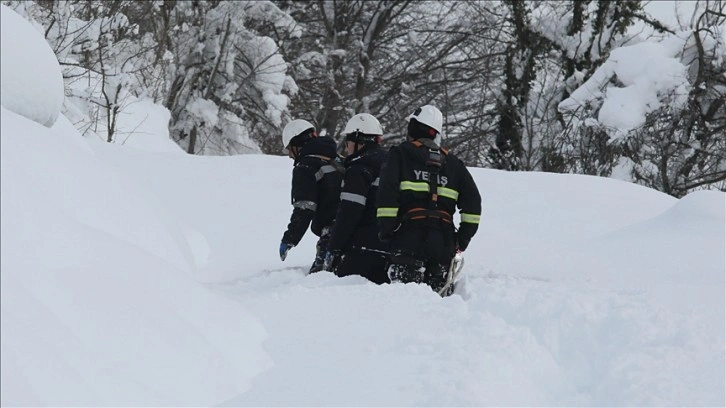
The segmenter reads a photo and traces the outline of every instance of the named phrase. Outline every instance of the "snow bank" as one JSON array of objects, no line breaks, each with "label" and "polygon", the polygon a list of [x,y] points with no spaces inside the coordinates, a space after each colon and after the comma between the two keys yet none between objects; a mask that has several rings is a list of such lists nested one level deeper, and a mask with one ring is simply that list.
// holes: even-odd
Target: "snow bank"
[{"label": "snow bank", "polygon": [[[283,264],[276,249],[288,221],[291,159],[271,156],[204,157],[151,153],[89,140],[94,155],[134,181],[147,198],[154,197],[170,218],[188,225],[208,247],[208,262],[191,272],[199,279],[216,283],[208,287],[242,304],[239,326],[251,332],[246,344],[226,313],[218,312],[217,300],[175,290],[168,292],[205,316],[208,323],[226,327],[240,344],[237,356],[255,358],[241,375],[246,388],[234,396],[222,389],[217,400],[229,406],[309,405],[322,406],[692,406],[724,406],[724,262],[715,248],[724,246],[723,219],[718,217],[720,193],[703,192],[680,200],[641,186],[599,177],[471,169],[483,196],[482,228],[465,254],[466,295],[441,299],[427,288],[415,285],[374,286],[358,276],[340,279],[326,272],[304,276],[314,253],[315,237],[308,233]],[[111,261],[101,262],[85,254],[101,271],[132,270],[165,271],[157,257],[130,249],[111,236],[96,235],[92,246],[83,238],[81,246]],[[174,331],[178,317],[160,316],[155,331],[143,319],[139,325],[151,337]],[[23,383],[16,376],[2,384],[21,394],[33,381],[54,383],[34,370]],[[51,264],[78,255],[62,246],[63,257],[45,245],[31,259],[49,259]],[[54,284],[32,281],[22,287],[10,279],[13,292],[25,298]],[[138,291],[123,291],[146,304],[144,294],[157,292],[132,272]],[[260,331],[248,325],[249,313],[265,328],[264,354],[258,351]],[[201,351],[192,343],[174,343],[177,354],[195,355]],[[160,392],[135,393],[137,402],[156,405]],[[89,357],[81,352],[68,355],[67,365],[77,366]],[[72,294],[87,303],[106,305],[106,299],[90,299],[82,292]],[[90,273],[84,278],[90,287],[107,287]],[[89,324],[108,330],[110,324],[84,315]],[[11,358],[2,370],[27,366],[29,358],[15,364]],[[160,352],[150,371],[165,374],[154,365],[168,356]],[[209,338],[226,340],[228,335],[211,330]],[[195,300],[210,302],[210,310],[198,309]],[[15,326],[24,338],[34,339],[34,333]],[[61,229],[52,222],[39,220],[53,231]],[[153,276],[173,289],[175,281]],[[108,253],[105,244],[127,249]],[[53,310],[71,307],[55,300]],[[124,283],[112,278],[110,285],[125,288]],[[649,219],[666,228],[649,228]],[[3,296],[3,302],[21,302],[16,298]],[[53,320],[40,320],[52,331]],[[124,385],[126,372],[117,380]],[[268,355],[275,365],[265,364]]]},{"label": "snow bank", "polygon": [[1,140],[2,188],[1,261],[2,365],[2,405],[214,405],[249,388],[249,380],[270,364],[260,345],[266,334],[258,321],[237,304],[214,296],[190,277],[208,250],[206,241],[186,225],[178,222],[160,207],[157,200],[134,181],[100,162],[81,136],[62,115],[52,128],[44,128],[2,107]]},{"label": "snow bank", "polygon": [[[687,296],[684,292],[679,295],[680,300],[712,304],[716,310],[723,307],[723,293],[725,274],[726,246],[723,242],[726,238],[726,194],[718,191],[697,191],[682,198],[661,214],[616,230],[598,237],[588,244],[612,259],[608,266],[609,273],[604,276],[604,280],[625,281],[634,286],[646,285],[654,279],[675,284],[688,284],[712,282],[716,279],[722,283],[715,291],[702,291],[696,296]],[[638,254],[634,259],[624,259],[616,254]]]},{"label": "snow bank", "polygon": [[[483,209],[479,235],[472,242],[473,247],[466,252],[467,263],[488,265],[490,269],[511,276],[532,276],[538,274],[553,278],[580,279],[583,275],[584,265],[592,264],[592,260],[579,255],[579,244],[593,238],[650,218],[668,209],[677,200],[667,195],[635,184],[613,179],[581,175],[562,175],[542,172],[516,173],[482,169],[470,169],[482,193]],[[533,268],[532,259],[538,259]]]},{"label": "snow bank", "polygon": [[[180,155],[151,155],[142,151],[132,152],[122,147],[92,141],[91,146],[102,161],[115,165],[122,172],[130,175],[142,185],[146,191],[153,192],[169,214],[198,231],[209,245],[210,251],[207,262],[193,271],[197,280],[205,282],[226,282],[267,270],[279,267],[277,247],[289,220],[290,204],[290,180],[293,162],[289,158],[277,156],[245,155],[225,157]],[[312,233],[307,233],[304,242],[290,252],[288,259],[292,263],[307,262],[310,250],[316,245]],[[259,242],[275,242],[271,248],[259,248]],[[276,211],[270,212],[271,203],[275,203]],[[249,221],[264,221],[261,225]]]},{"label": "snow bank", "polygon": [[704,220],[708,224],[717,227],[724,227],[726,215],[726,194],[716,190],[703,190],[693,192],[680,199],[674,206],[669,209],[665,216],[681,218],[691,217]]},{"label": "snow bank", "polygon": [[470,169],[484,197],[481,229],[465,254],[466,294],[442,300],[426,288],[413,285],[375,286],[358,277],[337,278],[328,273],[305,276],[315,250],[315,238],[309,231],[283,264],[276,249],[290,216],[289,194],[292,160],[270,156],[203,157],[153,154],[101,143],[92,143],[96,155],[153,192],[170,215],[199,231],[209,245],[209,261],[194,272],[196,277],[241,303],[263,323],[268,334],[265,346],[275,365],[255,377],[250,390],[226,401],[227,406],[305,405],[366,406],[505,406],[622,406],[723,405],[724,363],[724,222],[717,215],[721,193],[704,192],[679,200],[643,186],[607,178],[588,176]]},{"label": "snow bank", "polygon": [[64,87],[59,63],[53,51],[42,35],[26,20],[3,3],[0,7],[1,22],[0,26],[2,33],[0,37],[2,53],[0,72],[2,72],[0,93],[2,106],[9,110],[47,127],[51,127],[59,116],[64,98]]}]

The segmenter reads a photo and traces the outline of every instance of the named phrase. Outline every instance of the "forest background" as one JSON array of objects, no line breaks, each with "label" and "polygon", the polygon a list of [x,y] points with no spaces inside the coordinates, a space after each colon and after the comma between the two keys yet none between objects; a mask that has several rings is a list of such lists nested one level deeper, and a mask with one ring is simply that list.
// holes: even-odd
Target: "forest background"
[{"label": "forest background", "polygon": [[255,153],[281,154],[280,131],[290,119],[301,118],[314,122],[320,132],[340,140],[347,119],[356,113],[369,112],[382,121],[386,146],[402,141],[405,136],[405,117],[420,105],[433,104],[444,112],[444,144],[470,166],[512,170],[586,174],[628,180],[679,197],[697,189],[726,189],[726,1],[696,1],[673,22],[662,21],[645,11],[648,1],[430,1],[131,1],[15,1],[2,1],[32,22],[42,32],[59,59],[66,85],[63,112],[83,135],[126,145],[143,136],[143,124],[124,121],[146,108],[165,111],[170,137],[189,154],[226,155]]}]

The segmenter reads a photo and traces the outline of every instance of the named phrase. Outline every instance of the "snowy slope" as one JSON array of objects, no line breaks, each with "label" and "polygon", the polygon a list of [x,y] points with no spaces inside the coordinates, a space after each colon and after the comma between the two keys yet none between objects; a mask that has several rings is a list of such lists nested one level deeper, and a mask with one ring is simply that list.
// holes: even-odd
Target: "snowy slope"
[{"label": "snowy slope", "polygon": [[[467,293],[442,300],[424,286],[376,286],[356,277],[339,279],[326,272],[304,277],[315,244],[310,235],[281,263],[275,249],[289,217],[290,160],[281,157],[247,156],[218,158],[156,153],[67,136],[53,141],[52,130],[46,135],[3,110],[2,149],[2,253],[3,373],[21,371],[24,377],[3,375],[3,402],[151,404],[310,405],[722,405],[724,401],[724,193],[700,192],[679,200],[625,182],[591,177],[471,169],[485,197],[482,228],[466,254]],[[89,384],[94,392],[72,392]],[[228,385],[218,393],[209,383]]]},{"label": "snowy slope", "polygon": [[120,405],[213,404],[223,395],[233,396],[249,387],[249,379],[271,364],[260,346],[266,335],[263,327],[240,306],[212,294],[194,281],[190,274],[196,267],[187,228],[168,216],[156,199],[135,187],[135,182],[99,161],[63,115],[50,131],[2,108],[2,194],[1,261],[2,365],[2,405]]},{"label": "snowy slope", "polygon": [[[240,305],[210,293],[192,278],[208,248],[202,235],[168,215],[155,196],[138,188],[137,182],[101,161],[66,117],[60,113],[64,93],[58,63],[41,34],[20,17],[2,5],[3,62],[0,152],[1,175],[0,282],[1,349],[0,402],[3,406],[30,405],[71,406],[130,405],[209,405],[245,392],[254,376],[272,365],[261,345],[266,335],[264,327]],[[166,136],[153,145],[172,144]]]},{"label": "snowy slope", "polygon": [[339,279],[327,273],[304,277],[316,241],[309,235],[284,264],[277,259],[276,246],[289,217],[290,160],[278,157],[250,156],[223,158],[163,156],[93,143],[100,158],[133,175],[160,199],[171,212],[208,237],[211,255],[208,264],[198,272],[198,278],[250,309],[263,323],[270,336],[264,346],[276,366],[256,378],[250,391],[228,401],[228,405],[718,405],[724,403],[724,193],[700,192],[680,200],[622,181],[592,177],[471,169],[484,195],[483,227],[466,254],[467,294],[441,300],[427,289],[413,286],[375,286],[355,277]]}]

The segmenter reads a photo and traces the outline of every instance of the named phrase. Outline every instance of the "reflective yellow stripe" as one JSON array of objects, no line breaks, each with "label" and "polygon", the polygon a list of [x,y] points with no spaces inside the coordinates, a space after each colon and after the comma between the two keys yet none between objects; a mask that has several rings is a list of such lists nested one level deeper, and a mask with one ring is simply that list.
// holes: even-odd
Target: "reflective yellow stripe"
[{"label": "reflective yellow stripe", "polygon": [[466,223],[479,224],[481,216],[477,214],[473,214],[461,213],[461,221],[462,223]]},{"label": "reflective yellow stripe", "polygon": [[438,193],[439,196],[449,198],[453,200],[457,200],[459,194],[456,190],[444,187],[439,186],[437,189]]},{"label": "reflective yellow stripe", "polygon": [[400,184],[400,190],[410,190],[420,192],[427,192],[429,191],[429,187],[428,183],[424,182],[423,182],[402,181]]},{"label": "reflective yellow stripe", "polygon": [[398,208],[390,207],[382,207],[377,209],[377,217],[396,217],[398,213]]},{"label": "reflective yellow stripe", "polygon": [[[419,192],[429,192],[429,184],[426,182],[422,182],[402,181],[400,184],[400,190],[407,190]],[[456,190],[444,187],[438,186],[437,191],[438,195],[444,197],[452,199],[457,201],[459,193]]]}]

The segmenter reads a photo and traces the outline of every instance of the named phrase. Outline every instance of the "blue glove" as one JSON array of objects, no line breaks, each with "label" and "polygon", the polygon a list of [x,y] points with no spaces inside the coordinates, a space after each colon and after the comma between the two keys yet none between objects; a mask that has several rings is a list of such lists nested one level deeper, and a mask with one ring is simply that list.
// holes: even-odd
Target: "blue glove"
[{"label": "blue glove", "polygon": [[283,242],[281,242],[279,248],[279,253],[281,261],[283,261],[286,259],[288,251],[292,248],[294,247],[294,245]]}]

